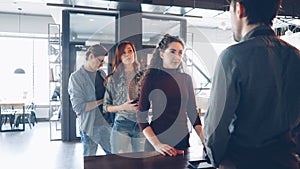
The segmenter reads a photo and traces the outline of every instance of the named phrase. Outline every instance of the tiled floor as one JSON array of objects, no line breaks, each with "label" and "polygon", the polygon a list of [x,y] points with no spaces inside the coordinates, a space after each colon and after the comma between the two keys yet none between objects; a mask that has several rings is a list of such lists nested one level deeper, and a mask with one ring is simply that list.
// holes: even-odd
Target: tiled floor
[{"label": "tiled floor", "polygon": [[[54,141],[50,141],[49,124],[48,122],[39,122],[36,126],[30,129],[27,123],[26,125],[26,130],[22,132],[0,132],[0,168],[3,169],[68,169],[83,169],[83,165],[82,146],[80,142],[70,142]],[[194,130],[191,135],[191,147],[197,147],[197,152],[201,153],[202,149],[199,145],[200,141],[195,134]],[[98,150],[98,155],[102,155],[104,153],[102,149]]]}]

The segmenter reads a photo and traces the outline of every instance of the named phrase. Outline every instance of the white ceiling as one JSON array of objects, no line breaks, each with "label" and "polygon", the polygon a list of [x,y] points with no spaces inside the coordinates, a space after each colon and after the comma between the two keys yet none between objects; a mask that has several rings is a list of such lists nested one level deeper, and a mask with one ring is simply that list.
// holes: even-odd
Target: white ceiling
[{"label": "white ceiling", "polygon": [[[51,3],[62,4],[64,0],[1,0],[0,5],[0,13],[10,13],[38,15],[43,15],[50,16],[54,17],[54,20],[60,23],[59,17],[61,16],[56,13],[60,13],[63,8],[59,7],[55,7],[47,6],[47,3]],[[216,25],[215,21],[222,24],[227,23],[224,25],[230,25],[229,20],[229,16],[226,12],[213,10],[201,9],[194,9],[189,11],[187,15],[195,16],[199,16],[208,20],[210,20],[205,24],[210,23]],[[159,9],[164,8],[166,14],[169,14],[173,12],[176,13],[177,7],[156,6],[154,7],[150,5],[144,4],[142,7],[144,12],[148,9]],[[92,4],[96,4],[96,1],[91,0],[83,1],[78,0],[74,0],[74,2],[83,4],[85,1],[88,5]],[[293,19],[291,20],[287,20],[287,22],[300,26],[299,19]],[[97,0],[98,4],[104,3],[106,1]],[[276,24],[283,24],[280,22],[273,22]],[[111,3],[107,5],[112,6]],[[166,12],[165,7],[167,10]]]},{"label": "white ceiling", "polygon": [[[51,15],[49,9],[46,4],[48,2],[44,2],[44,0],[1,0],[0,5],[0,12],[5,13],[19,13],[26,14],[43,15]],[[18,10],[19,7],[22,10]]]},{"label": "white ceiling", "polygon": [[[57,23],[61,23],[61,11],[66,8],[59,7],[47,6],[47,3],[53,3],[60,4],[62,0],[1,0],[0,5],[0,13],[13,13],[20,14],[41,15],[52,16],[55,22]],[[203,18],[207,18],[208,22],[207,22],[202,26],[210,27],[208,26],[212,25],[216,26],[220,23],[224,23],[225,22],[227,23],[222,25],[229,25],[228,21],[229,15],[228,15],[222,11],[211,10],[201,9],[194,9],[187,13],[189,15],[195,16],[199,16]],[[176,12],[176,11],[178,7],[171,7],[169,8],[165,6],[163,7],[169,9],[164,13],[168,14],[172,14],[172,12]],[[143,7],[142,5],[143,11],[147,11],[147,8],[157,9],[164,8],[161,6],[155,6],[149,7],[149,5],[144,5]],[[89,4],[91,4],[92,0],[88,0]],[[77,0],[77,1],[82,3],[83,2]],[[201,22],[197,23],[201,25]],[[98,2],[101,0],[97,0]],[[20,9],[22,10],[17,10]]]},{"label": "white ceiling", "polygon": [[[0,0],[0,13],[7,13],[24,14],[35,15],[48,16],[52,16],[52,17],[56,23],[61,23],[61,11],[66,8],[51,6],[47,6],[47,2],[48,3],[62,4],[63,0]],[[191,22],[193,26],[197,26],[210,27],[224,29],[230,29],[230,17],[228,12],[212,10],[200,9],[194,9],[189,11],[186,15],[199,16],[196,18],[190,18]],[[164,14],[170,14],[175,13],[178,7],[154,6],[145,5],[141,7],[143,11],[147,11],[147,9],[154,9],[154,7],[157,12],[157,9],[162,9]],[[283,25],[287,25],[290,23],[300,26],[300,22],[299,19],[285,19],[285,22],[277,20],[274,23],[274,27],[280,27]],[[73,0],[74,2],[78,2],[82,3],[86,2],[88,4],[104,4],[105,1],[97,0],[98,1],[92,0],[88,0],[84,1],[80,0]],[[80,20],[82,28],[77,28],[84,31],[87,24],[82,23],[85,20]],[[197,19],[197,22],[193,21],[193,19]],[[110,2],[114,1],[109,1]]]},{"label": "white ceiling", "polygon": [[[47,6],[47,3],[52,3],[61,4],[63,0],[1,0],[0,5],[0,12],[3,13],[20,13],[24,14],[43,15],[51,15],[51,10],[52,12],[53,7]],[[223,13],[223,11],[210,10],[202,9],[195,9],[186,14],[191,15],[205,17],[211,17],[219,15]],[[172,7],[170,8],[166,6],[163,7],[169,10],[164,13],[169,14],[170,14],[174,11],[175,13],[177,8],[179,7]],[[143,11],[147,11],[147,8],[149,8],[149,5],[143,5]],[[162,8],[162,6],[156,6],[155,9]],[[90,3],[87,4],[91,4],[91,0],[86,1]],[[99,4],[101,4],[99,1],[101,1],[102,0],[98,0]],[[21,10],[17,9],[21,8]]]}]

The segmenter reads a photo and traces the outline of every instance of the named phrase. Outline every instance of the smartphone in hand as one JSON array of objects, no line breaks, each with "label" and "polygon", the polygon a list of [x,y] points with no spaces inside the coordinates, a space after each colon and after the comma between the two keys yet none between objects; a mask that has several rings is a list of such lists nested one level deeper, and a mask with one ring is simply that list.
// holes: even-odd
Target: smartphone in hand
[{"label": "smartphone in hand", "polygon": [[129,103],[133,104],[137,104],[139,100],[139,98],[134,99],[132,102]]}]

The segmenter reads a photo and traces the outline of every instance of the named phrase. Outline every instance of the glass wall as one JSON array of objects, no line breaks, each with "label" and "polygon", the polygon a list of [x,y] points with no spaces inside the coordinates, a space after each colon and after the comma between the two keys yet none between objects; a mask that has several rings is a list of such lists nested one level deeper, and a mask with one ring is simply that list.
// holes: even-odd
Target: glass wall
[{"label": "glass wall", "polygon": [[143,30],[142,39],[143,45],[153,45],[155,46],[162,36],[167,33],[171,35],[178,36],[182,36],[180,35],[181,29],[181,21],[177,20],[165,19],[160,19],[146,18],[142,18]]},{"label": "glass wall", "polygon": [[[116,42],[117,36],[116,31],[117,29],[116,14],[112,13],[91,12],[85,11],[74,11],[64,10],[63,13],[63,23],[69,27],[63,27],[62,31],[63,34],[68,35],[62,37],[63,46],[61,47],[65,50],[63,51],[62,70],[62,115],[62,139],[66,141],[77,140],[79,136],[79,129],[78,122],[71,106],[67,90],[68,84],[68,80],[71,73],[77,70],[84,64],[85,60],[85,53],[89,46],[96,44],[100,44],[104,46],[111,51]],[[108,66],[111,62],[111,60],[106,60],[104,65],[101,69],[108,73]],[[113,56],[111,53],[109,56]]]},{"label": "glass wall", "polygon": [[79,13],[70,13],[70,42],[76,42],[76,43],[80,42],[87,43],[86,45],[88,46],[90,42],[99,42],[108,44],[112,44],[115,43],[116,25],[116,21],[115,16],[103,15],[102,15],[95,13],[87,14],[89,13],[81,13],[77,12]]}]

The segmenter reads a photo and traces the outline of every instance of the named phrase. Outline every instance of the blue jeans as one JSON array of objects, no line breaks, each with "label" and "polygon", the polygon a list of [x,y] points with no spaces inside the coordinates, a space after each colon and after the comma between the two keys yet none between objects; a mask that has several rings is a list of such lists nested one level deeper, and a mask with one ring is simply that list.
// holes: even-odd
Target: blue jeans
[{"label": "blue jeans", "polygon": [[144,148],[145,138],[142,132],[141,132],[137,123],[133,121],[126,119],[119,120],[117,119],[114,124],[111,136],[111,150],[113,154],[125,153],[132,152],[139,152],[144,151]]},{"label": "blue jeans", "polygon": [[91,156],[96,155],[97,149],[98,144],[97,144],[87,135],[82,131],[80,131],[81,139],[81,141],[83,145],[83,156]]},{"label": "blue jeans", "polygon": [[[83,147],[83,156],[92,156],[96,155],[98,148],[98,143],[97,143],[82,131],[80,131],[81,140]],[[100,144],[101,145],[103,149],[106,154],[111,154],[110,149],[108,148],[104,148],[104,146]]]}]

